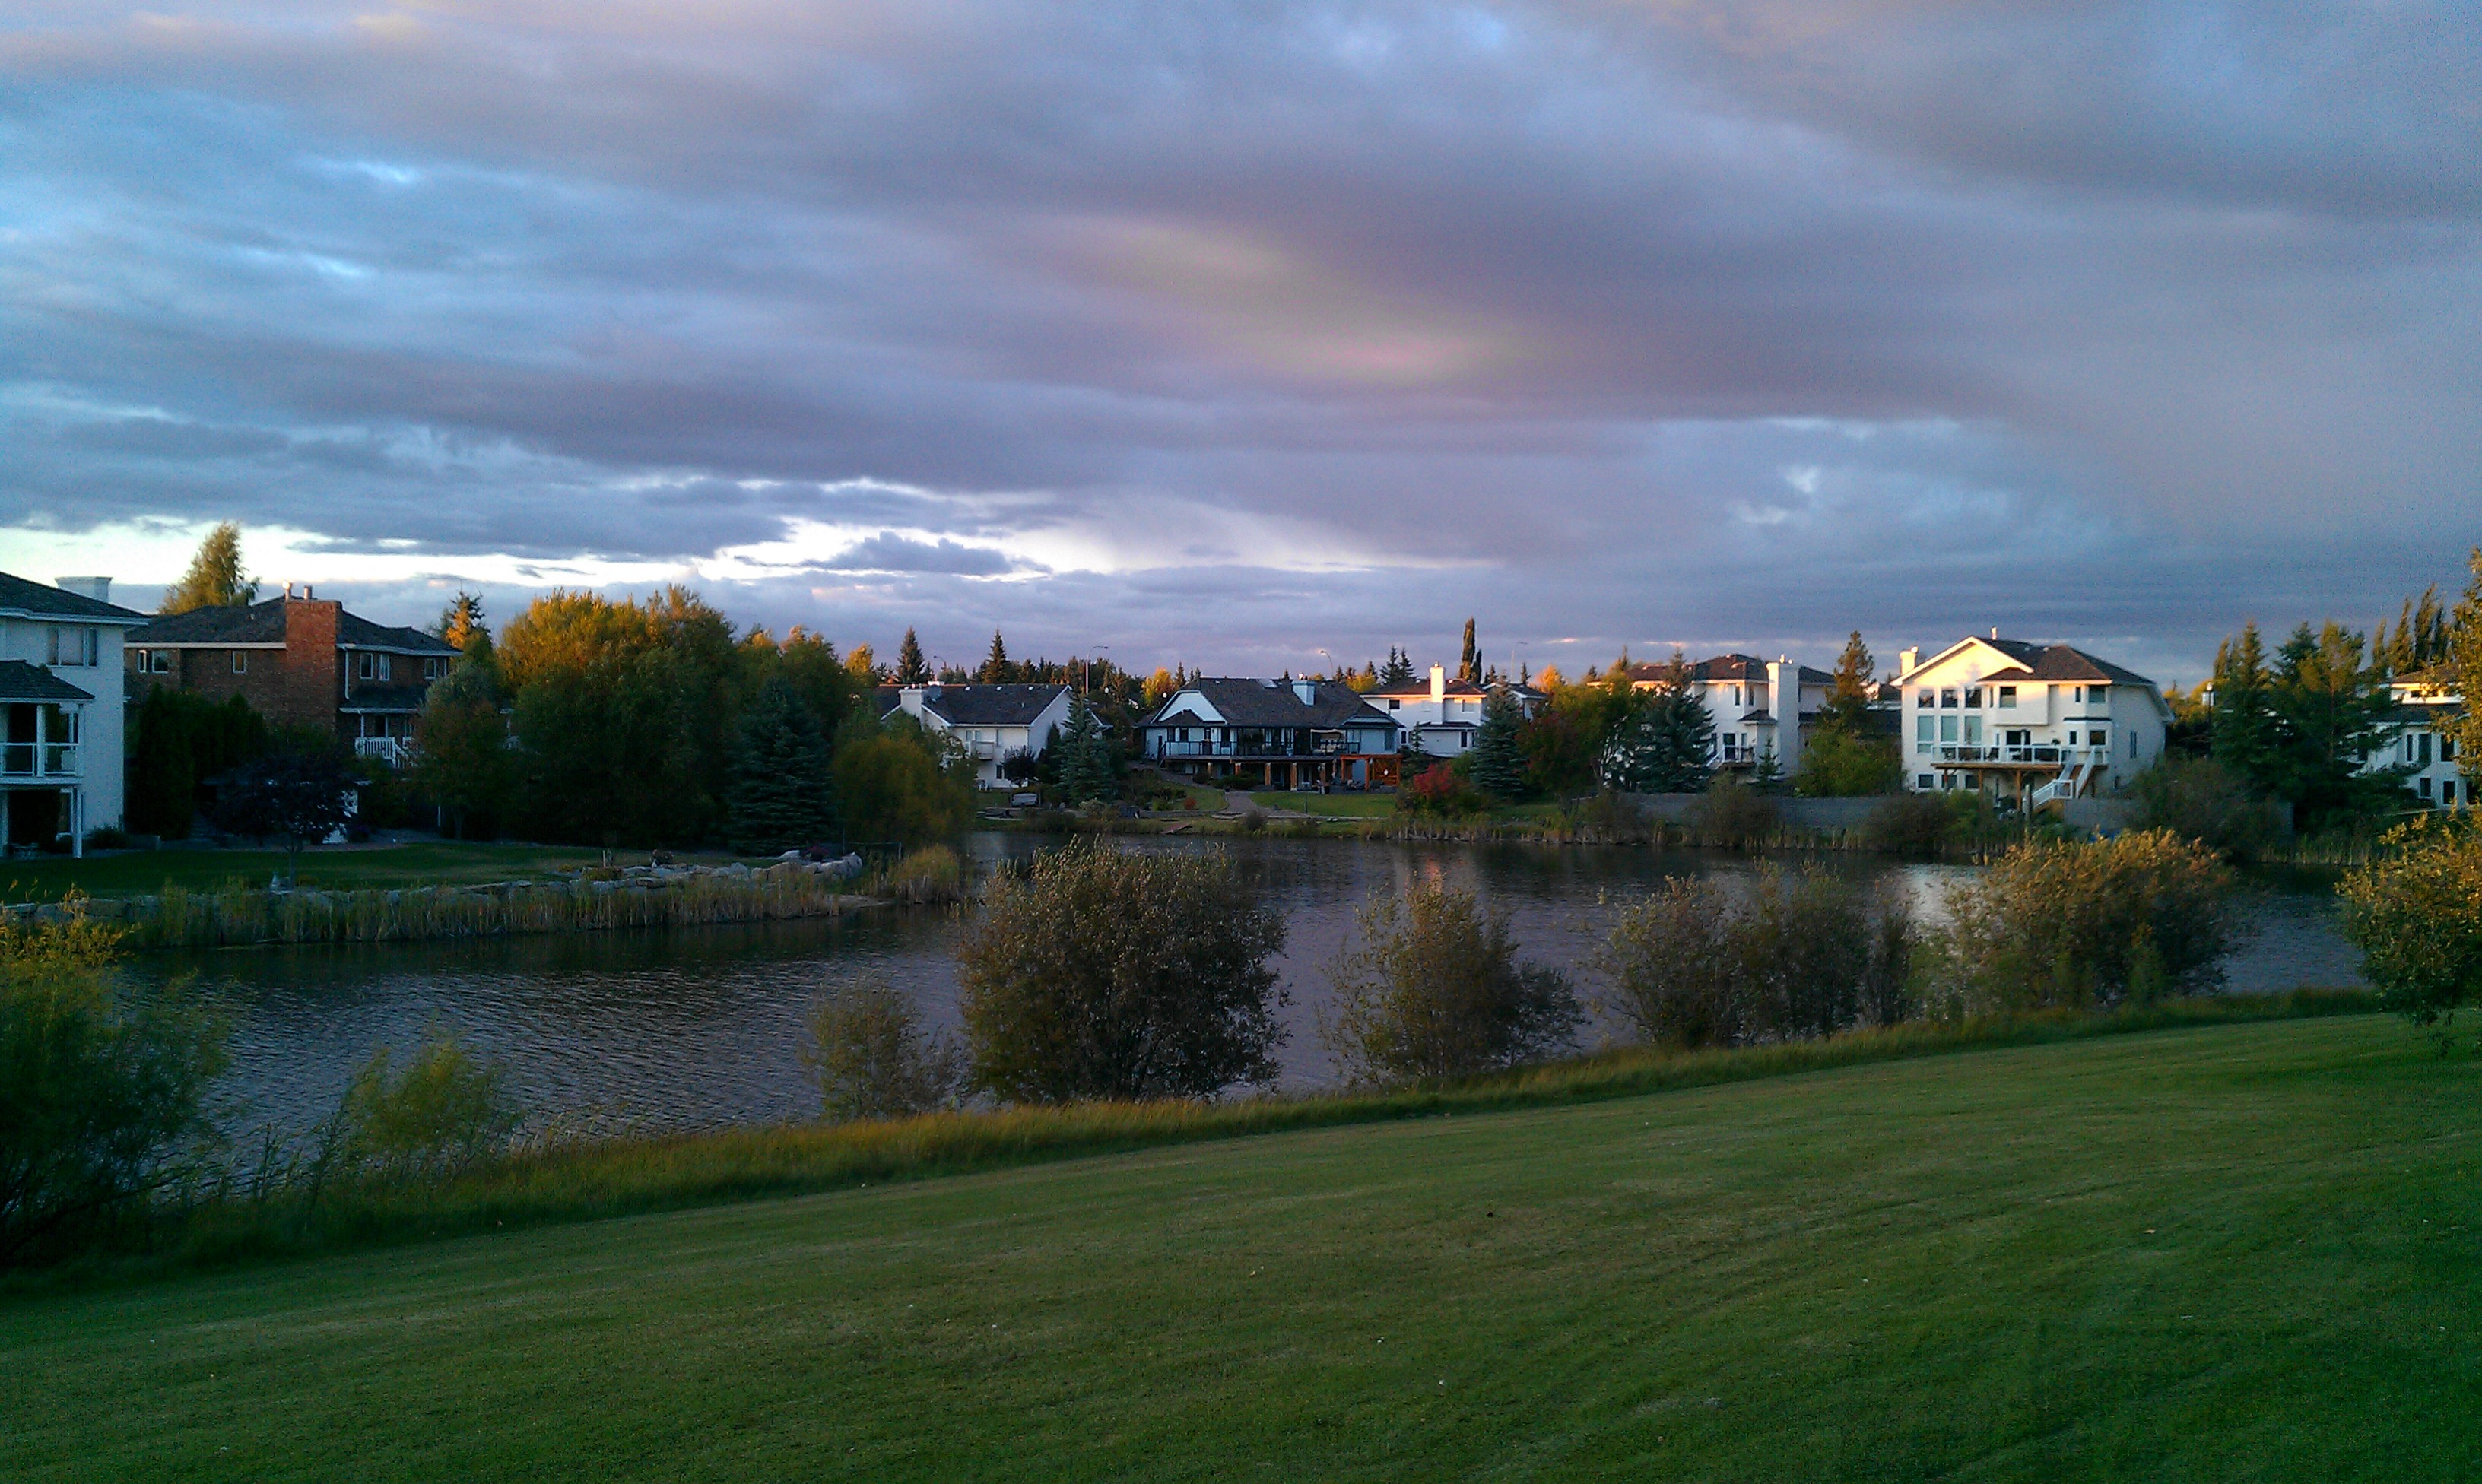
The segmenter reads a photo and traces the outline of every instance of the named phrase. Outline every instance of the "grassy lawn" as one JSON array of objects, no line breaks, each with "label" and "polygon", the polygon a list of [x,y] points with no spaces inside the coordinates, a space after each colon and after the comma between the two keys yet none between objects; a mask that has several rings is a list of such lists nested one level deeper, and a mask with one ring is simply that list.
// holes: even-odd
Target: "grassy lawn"
[{"label": "grassy lawn", "polygon": [[[315,848],[303,852],[299,883],[305,888],[347,890],[448,883],[465,884],[529,877],[601,862],[600,848],[438,842],[389,846]],[[215,891],[235,880],[260,888],[286,867],[283,850],[172,850],[132,852],[76,860],[64,857],[0,863],[0,900],[56,900],[74,886],[94,897],[152,894],[172,880],[191,890]],[[644,864],[646,851],[620,852],[614,858],[626,864]]]},{"label": "grassy lawn", "polygon": [[1316,793],[1252,792],[1250,797],[1262,808],[1338,818],[1379,818],[1392,816],[1396,811],[1396,795],[1392,794],[1349,793],[1323,795]]},{"label": "grassy lawn", "polygon": [[2457,1479],[2482,1467],[2481,1063],[2442,1059],[2396,1022],[2364,1017],[2179,1030],[1892,1062],[1575,1106],[1320,1130],[455,1241],[0,1305],[0,1472],[17,1479],[941,1478]]}]

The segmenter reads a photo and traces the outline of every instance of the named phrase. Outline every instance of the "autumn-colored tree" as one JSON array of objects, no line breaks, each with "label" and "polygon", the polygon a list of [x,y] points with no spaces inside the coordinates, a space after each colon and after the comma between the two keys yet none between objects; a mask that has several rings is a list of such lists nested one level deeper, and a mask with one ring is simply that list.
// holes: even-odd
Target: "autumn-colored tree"
[{"label": "autumn-colored tree", "polygon": [[218,524],[205,537],[183,577],[167,591],[159,612],[174,615],[208,607],[245,606],[256,601],[257,580],[244,577],[239,526],[231,521]]}]

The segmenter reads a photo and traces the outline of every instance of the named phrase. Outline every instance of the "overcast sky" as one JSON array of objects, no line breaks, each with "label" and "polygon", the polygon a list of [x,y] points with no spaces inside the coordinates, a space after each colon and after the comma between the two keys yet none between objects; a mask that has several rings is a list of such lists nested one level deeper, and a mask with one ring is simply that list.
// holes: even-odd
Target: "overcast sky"
[{"label": "overcast sky", "polygon": [[2482,6],[1887,1],[1498,5],[832,4],[511,0],[402,6],[174,4],[145,12],[16,0],[0,16],[0,566],[31,576],[108,572],[145,606],[213,520],[241,520],[252,567],[383,619],[429,621],[461,585],[507,617],[534,588],[691,582],[738,619],[891,647],[909,623],[936,655],[970,663],[1003,625],[1013,649],[1265,673],[1413,651],[1448,661],[1468,613],[1492,659],[1569,667],[1680,646],[1826,658],[1859,626],[1883,657],[1982,630],[2081,643],[2173,682],[2194,679],[2241,617],[2372,620],[2431,581],[2457,587],[2482,516]]}]

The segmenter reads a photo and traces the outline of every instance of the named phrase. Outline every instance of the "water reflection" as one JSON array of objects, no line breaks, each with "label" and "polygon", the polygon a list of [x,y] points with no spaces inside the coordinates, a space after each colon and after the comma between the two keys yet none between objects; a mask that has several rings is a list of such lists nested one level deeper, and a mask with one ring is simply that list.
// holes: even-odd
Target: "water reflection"
[{"label": "water reflection", "polygon": [[[827,986],[849,975],[878,975],[911,994],[935,1025],[955,1027],[957,984],[951,952],[964,920],[954,913],[882,913],[852,920],[407,946],[242,950],[144,961],[144,974],[197,973],[202,988],[239,1012],[229,1090],[249,1103],[251,1120],[302,1128],[329,1111],[355,1066],[377,1045],[411,1046],[434,1025],[455,1028],[510,1066],[515,1091],[537,1116],[562,1115],[603,1128],[671,1130],[810,1117],[817,1107],[803,1059],[807,1013]],[[1290,938],[1279,964],[1292,1001],[1281,1017],[1291,1035],[1281,1056],[1285,1086],[1324,1085],[1334,1075],[1313,1028],[1327,991],[1323,969],[1352,935],[1352,911],[1369,896],[1433,877],[1474,889],[1509,910],[1528,956],[1571,970],[1591,989],[1588,960],[1606,916],[1666,873],[1749,874],[1750,860],[1701,853],[1245,839],[1221,843],[1286,915]],[[2337,935],[2326,894],[2260,885],[2249,897],[2256,936],[2232,964],[2231,987],[2248,991],[2356,982],[2353,955]],[[1838,854],[1819,859],[1819,868],[1886,884],[1936,916],[1940,886],[1967,870]],[[983,860],[1027,855],[1050,843],[1024,836],[984,836],[973,843]],[[1134,848],[1185,851],[1218,846],[1175,837],[1122,842]]]}]

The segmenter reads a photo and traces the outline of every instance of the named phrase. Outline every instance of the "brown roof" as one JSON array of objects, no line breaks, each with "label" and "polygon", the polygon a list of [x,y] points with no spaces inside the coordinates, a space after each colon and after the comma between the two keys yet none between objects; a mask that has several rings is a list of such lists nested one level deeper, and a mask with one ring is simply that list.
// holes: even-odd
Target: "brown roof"
[{"label": "brown roof", "polygon": [[1332,728],[1351,724],[1393,726],[1395,720],[1340,681],[1314,681],[1313,701],[1303,703],[1289,682],[1248,678],[1201,678],[1175,691],[1145,724],[1160,725],[1167,710],[1183,691],[1195,690],[1204,697],[1228,725]]}]

